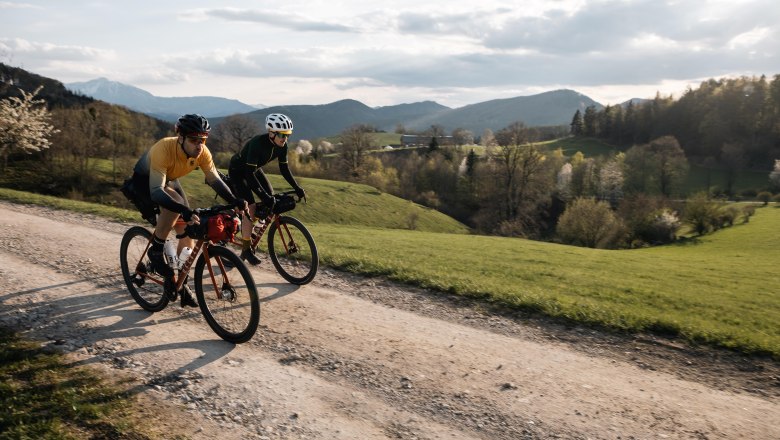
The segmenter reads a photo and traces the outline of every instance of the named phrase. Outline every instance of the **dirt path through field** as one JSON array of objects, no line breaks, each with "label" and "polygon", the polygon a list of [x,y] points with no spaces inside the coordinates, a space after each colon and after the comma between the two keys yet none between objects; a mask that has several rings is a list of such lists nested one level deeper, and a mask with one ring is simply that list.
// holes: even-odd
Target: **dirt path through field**
[{"label": "dirt path through field", "polygon": [[[219,438],[401,439],[638,438],[780,439],[780,380],[776,363],[717,355],[698,357],[670,344],[616,341],[583,329],[543,328],[538,321],[492,316],[467,303],[452,302],[434,294],[323,270],[311,285],[297,287],[285,283],[265,260],[253,273],[263,299],[260,330],[250,343],[234,346],[217,339],[196,309],[183,310],[176,304],[157,314],[145,313],[133,302],[122,283],[118,265],[118,248],[125,226],[88,216],[2,203],[0,226],[0,325],[11,326],[70,353],[74,362],[135,378],[138,393],[164,411],[184,409],[185,420],[172,420],[170,427],[191,438]],[[723,358],[710,369],[695,362]]]}]

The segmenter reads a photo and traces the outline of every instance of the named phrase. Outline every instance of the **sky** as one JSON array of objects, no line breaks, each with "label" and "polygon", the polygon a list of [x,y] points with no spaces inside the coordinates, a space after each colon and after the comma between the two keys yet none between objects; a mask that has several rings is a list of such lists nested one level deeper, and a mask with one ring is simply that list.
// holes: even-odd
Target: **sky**
[{"label": "sky", "polygon": [[534,0],[526,1],[462,0],[430,1],[420,0],[200,1],[0,0],[0,62],[66,83],[86,81],[102,77],[141,88],[157,96],[220,96],[252,105],[326,104],[343,99],[354,99],[373,107],[431,100],[453,108],[489,100],[525,96],[560,89],[573,89],[605,105],[660,95],[679,97],[687,87],[696,88],[705,79],[780,74],[780,8],[776,0],[678,1],[640,0]]}]

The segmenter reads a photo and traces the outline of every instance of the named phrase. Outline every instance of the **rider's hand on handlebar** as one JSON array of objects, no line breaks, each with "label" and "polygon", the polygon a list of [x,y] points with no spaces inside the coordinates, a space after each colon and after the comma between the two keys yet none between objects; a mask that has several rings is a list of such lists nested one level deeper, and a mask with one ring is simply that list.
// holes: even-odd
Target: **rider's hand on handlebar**
[{"label": "rider's hand on handlebar", "polygon": [[299,199],[304,199],[306,198],[306,194],[303,188],[299,187],[295,187],[297,188],[294,188],[296,195]]},{"label": "rider's hand on handlebar", "polygon": [[236,210],[244,212],[248,210],[248,205],[247,201],[242,198],[236,198],[234,201],[233,205]]},{"label": "rider's hand on handlebar", "polygon": [[195,224],[199,224],[199,218],[192,210],[186,209],[180,214],[184,221],[189,225]]}]

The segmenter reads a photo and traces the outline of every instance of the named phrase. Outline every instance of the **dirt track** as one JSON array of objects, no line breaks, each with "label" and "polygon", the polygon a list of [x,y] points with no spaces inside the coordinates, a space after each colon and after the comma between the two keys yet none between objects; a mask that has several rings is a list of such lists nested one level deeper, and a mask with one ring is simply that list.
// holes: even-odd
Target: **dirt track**
[{"label": "dirt track", "polygon": [[676,342],[647,337],[628,338],[554,324],[516,314],[488,313],[488,306],[324,269],[311,285],[298,288],[283,282],[266,259],[253,273],[263,299],[260,329],[252,342],[235,347],[215,337],[197,310],[172,305],[156,315],[141,311],[125,290],[118,267],[118,247],[126,226],[83,215],[0,203],[0,325],[13,327],[71,354],[74,363],[92,365],[104,372],[130,378],[151,412],[170,413],[169,433],[201,438],[413,439],[466,438],[514,439],[525,438],[649,438],[780,439],[780,369],[777,363],[710,350],[688,348]]}]

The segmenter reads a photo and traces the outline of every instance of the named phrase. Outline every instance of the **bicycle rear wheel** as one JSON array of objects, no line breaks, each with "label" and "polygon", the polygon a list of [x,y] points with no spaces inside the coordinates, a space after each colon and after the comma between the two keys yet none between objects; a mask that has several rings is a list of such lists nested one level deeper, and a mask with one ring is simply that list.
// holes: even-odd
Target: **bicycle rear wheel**
[{"label": "bicycle rear wheel", "polygon": [[268,231],[268,252],[275,267],[281,276],[291,284],[303,285],[312,281],[316,274],[319,264],[317,247],[311,234],[305,226],[296,218],[281,215],[278,222],[273,222]]},{"label": "bicycle rear wheel", "polygon": [[209,254],[208,265],[204,254],[200,255],[195,266],[194,280],[196,296],[205,319],[214,332],[224,340],[234,343],[242,343],[248,341],[255,334],[260,318],[260,304],[254,280],[248,269],[236,254],[223,246],[211,246],[207,249]]},{"label": "bicycle rear wheel", "polygon": [[162,277],[153,271],[151,262],[146,254],[152,234],[149,230],[139,226],[133,226],[123,236],[120,247],[120,261],[122,273],[127,287],[135,301],[145,310],[152,312],[156,312],[165,308],[170,300],[164,293],[163,284],[158,284],[155,280],[162,282]]}]

